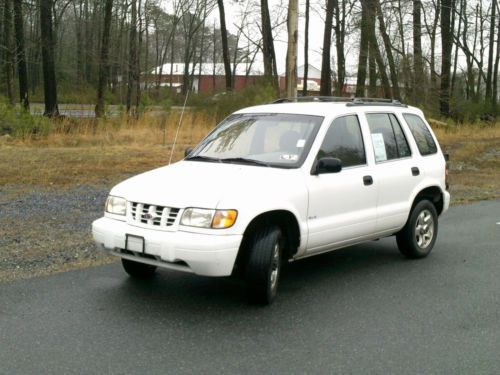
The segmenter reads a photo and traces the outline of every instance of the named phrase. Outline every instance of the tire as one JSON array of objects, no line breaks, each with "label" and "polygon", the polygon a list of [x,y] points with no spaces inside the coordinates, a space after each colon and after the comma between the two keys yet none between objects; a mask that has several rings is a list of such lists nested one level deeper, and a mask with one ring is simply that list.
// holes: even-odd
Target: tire
[{"label": "tire", "polygon": [[276,226],[270,227],[262,227],[257,230],[252,241],[250,251],[245,270],[246,279],[249,284],[250,291],[252,299],[257,303],[267,305],[272,303],[276,297],[277,293],[279,279],[282,263],[283,236],[280,229]]},{"label": "tire", "polygon": [[154,274],[157,268],[156,266],[146,264],[137,262],[122,258],[122,265],[124,269],[131,277],[141,279],[146,279],[151,278]]},{"label": "tire", "polygon": [[399,250],[405,257],[413,259],[424,258],[431,252],[436,240],[438,232],[438,215],[435,207],[429,200],[421,200],[413,207],[408,220],[404,227],[396,236],[397,243]]}]

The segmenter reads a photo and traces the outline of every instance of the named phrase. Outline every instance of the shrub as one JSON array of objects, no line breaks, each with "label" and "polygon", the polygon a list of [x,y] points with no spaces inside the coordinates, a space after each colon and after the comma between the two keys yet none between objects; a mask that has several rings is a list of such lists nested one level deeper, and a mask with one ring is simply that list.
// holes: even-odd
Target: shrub
[{"label": "shrub", "polygon": [[10,107],[4,104],[0,104],[0,135],[8,134],[14,137],[25,139],[35,136],[46,136],[50,131],[51,126],[49,118],[39,117],[33,116],[28,112],[15,107]]}]

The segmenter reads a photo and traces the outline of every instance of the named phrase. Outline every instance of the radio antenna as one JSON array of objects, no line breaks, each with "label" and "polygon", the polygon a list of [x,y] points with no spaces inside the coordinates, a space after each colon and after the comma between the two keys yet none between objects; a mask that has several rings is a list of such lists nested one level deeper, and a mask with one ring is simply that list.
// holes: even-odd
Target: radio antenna
[{"label": "radio antenna", "polygon": [[186,93],[186,95],[183,107],[182,108],[181,115],[179,121],[174,139],[174,141],[172,145],[169,161],[169,166],[171,163],[174,151],[178,136],[179,131],[182,124],[182,121],[185,110],[186,105],[189,94],[189,89]]}]

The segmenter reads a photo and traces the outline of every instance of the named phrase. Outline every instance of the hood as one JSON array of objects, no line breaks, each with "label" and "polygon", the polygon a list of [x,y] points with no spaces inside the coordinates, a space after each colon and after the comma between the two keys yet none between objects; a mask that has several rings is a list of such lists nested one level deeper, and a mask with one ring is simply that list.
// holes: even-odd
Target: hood
[{"label": "hood", "polygon": [[248,200],[249,196],[259,196],[263,193],[268,197],[274,193],[281,197],[289,184],[298,183],[297,179],[301,179],[300,169],[288,169],[272,168],[234,164],[193,161],[181,161],[171,165],[156,169],[133,177],[117,185],[112,189],[110,194],[122,197],[130,201],[179,208],[191,207],[208,208],[218,208],[218,203],[223,199]]}]

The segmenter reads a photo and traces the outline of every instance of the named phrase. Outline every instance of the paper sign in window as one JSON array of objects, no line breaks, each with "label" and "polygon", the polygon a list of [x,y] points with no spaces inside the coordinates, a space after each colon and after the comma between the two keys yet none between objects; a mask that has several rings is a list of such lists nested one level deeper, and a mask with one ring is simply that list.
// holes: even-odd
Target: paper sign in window
[{"label": "paper sign in window", "polygon": [[376,162],[384,161],[387,160],[387,157],[385,145],[384,138],[382,133],[373,133],[372,135],[371,133],[373,147],[374,151],[375,157]]},{"label": "paper sign in window", "polygon": [[297,142],[296,147],[299,148],[303,148],[305,146],[306,140],[304,139],[299,139]]}]

